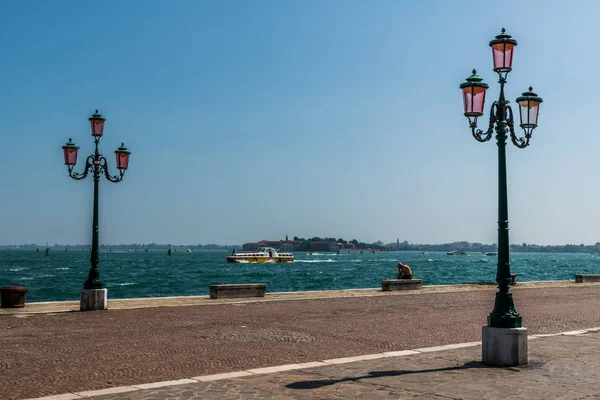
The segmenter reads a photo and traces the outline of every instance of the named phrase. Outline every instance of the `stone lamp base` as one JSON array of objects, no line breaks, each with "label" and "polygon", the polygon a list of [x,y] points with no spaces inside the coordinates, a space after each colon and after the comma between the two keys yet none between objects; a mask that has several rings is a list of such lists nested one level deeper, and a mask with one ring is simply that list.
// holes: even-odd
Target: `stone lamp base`
[{"label": "stone lamp base", "polygon": [[505,367],[511,367],[528,364],[528,349],[527,328],[498,328],[487,326],[482,327],[482,360],[484,364],[492,366]]},{"label": "stone lamp base", "polygon": [[82,289],[80,293],[80,311],[103,310],[107,310],[107,289]]}]

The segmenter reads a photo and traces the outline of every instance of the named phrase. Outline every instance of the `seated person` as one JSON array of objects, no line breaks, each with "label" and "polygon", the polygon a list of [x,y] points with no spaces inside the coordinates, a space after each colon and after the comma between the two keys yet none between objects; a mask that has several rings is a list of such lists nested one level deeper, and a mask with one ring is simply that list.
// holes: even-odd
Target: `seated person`
[{"label": "seated person", "polygon": [[398,262],[397,266],[398,270],[398,274],[397,279],[412,279],[412,277],[413,277],[411,268],[407,265],[400,262]]}]

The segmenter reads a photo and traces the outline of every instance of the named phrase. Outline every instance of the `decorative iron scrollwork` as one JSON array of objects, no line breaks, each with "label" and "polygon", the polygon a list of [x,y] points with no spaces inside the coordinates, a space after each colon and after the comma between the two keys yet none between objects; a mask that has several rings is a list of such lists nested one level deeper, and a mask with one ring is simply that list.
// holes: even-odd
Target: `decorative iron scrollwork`
[{"label": "decorative iron scrollwork", "polygon": [[517,137],[515,133],[514,126],[514,121],[512,108],[508,105],[506,105],[507,122],[510,132],[511,140],[513,144],[517,147],[521,149],[525,148],[529,145],[529,141],[532,136],[526,132],[524,137]]},{"label": "decorative iron scrollwork", "polygon": [[480,142],[484,142],[488,141],[492,138],[493,134],[493,128],[496,121],[496,117],[495,108],[497,111],[498,104],[497,100],[492,103],[490,110],[490,116],[489,127],[487,131],[485,132],[480,129],[476,129],[477,127],[477,118],[472,122],[469,118],[470,127],[472,131],[472,134],[475,139]]}]

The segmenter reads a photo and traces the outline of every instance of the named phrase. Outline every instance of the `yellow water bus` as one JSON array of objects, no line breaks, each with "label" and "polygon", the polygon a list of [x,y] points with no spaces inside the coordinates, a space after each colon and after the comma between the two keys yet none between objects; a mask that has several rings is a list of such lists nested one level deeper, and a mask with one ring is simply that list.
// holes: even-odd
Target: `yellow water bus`
[{"label": "yellow water bus", "polygon": [[293,262],[294,258],[293,254],[279,251],[270,247],[261,247],[258,251],[250,252],[236,252],[226,257],[227,262],[238,263],[252,263],[275,262]]}]

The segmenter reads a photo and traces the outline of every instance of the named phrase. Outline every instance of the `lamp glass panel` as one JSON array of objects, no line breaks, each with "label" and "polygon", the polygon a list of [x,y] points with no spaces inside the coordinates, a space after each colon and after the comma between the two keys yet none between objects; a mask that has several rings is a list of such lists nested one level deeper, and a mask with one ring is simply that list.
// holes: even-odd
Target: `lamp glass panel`
[{"label": "lamp glass panel", "polygon": [[479,116],[483,115],[483,112],[485,100],[486,88],[477,86],[475,87],[467,87],[463,88],[463,92],[464,112],[466,116]]},{"label": "lamp glass panel", "polygon": [[63,149],[64,155],[64,161],[65,165],[74,165],[76,164],[78,149],[76,148],[65,148]]},{"label": "lamp glass panel", "polygon": [[539,109],[540,102],[533,100],[523,100],[519,102],[520,108],[521,125],[524,127],[531,127],[537,125]]},{"label": "lamp glass panel", "polygon": [[97,120],[92,119],[90,121],[92,133],[92,136],[98,136],[98,137],[103,135],[104,122],[106,122],[104,120],[96,119]]},{"label": "lamp glass panel", "polygon": [[116,158],[117,168],[120,169],[124,169],[124,170],[128,168],[129,156],[130,154],[118,152],[116,154]]},{"label": "lamp glass panel", "polygon": [[499,43],[492,45],[494,68],[495,72],[506,72],[512,69],[513,54],[514,50],[514,45],[510,43]]}]

